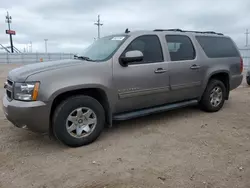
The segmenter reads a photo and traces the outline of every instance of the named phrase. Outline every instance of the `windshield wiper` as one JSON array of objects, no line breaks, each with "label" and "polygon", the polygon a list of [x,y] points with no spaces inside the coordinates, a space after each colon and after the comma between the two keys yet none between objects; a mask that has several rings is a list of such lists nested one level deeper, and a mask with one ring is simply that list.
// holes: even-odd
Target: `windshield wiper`
[{"label": "windshield wiper", "polygon": [[95,61],[93,60],[88,57],[84,56],[80,56],[74,55],[74,58],[76,58],[88,61]]}]

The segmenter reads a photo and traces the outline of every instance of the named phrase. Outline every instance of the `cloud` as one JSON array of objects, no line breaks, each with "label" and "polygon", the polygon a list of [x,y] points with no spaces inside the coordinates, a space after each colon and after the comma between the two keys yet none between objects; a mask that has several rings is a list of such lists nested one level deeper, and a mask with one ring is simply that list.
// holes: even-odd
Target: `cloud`
[{"label": "cloud", "polygon": [[227,0],[214,1],[210,0],[154,0],[139,0],[135,1],[131,0],[122,1],[112,0],[55,0],[51,1],[47,0],[38,0],[34,1],[28,0],[11,0],[7,1],[2,1],[0,5],[0,27],[2,31],[0,31],[0,43],[7,45],[9,41],[8,35],[5,34],[6,25],[5,20],[6,11],[8,10],[13,18],[12,29],[16,31],[17,35],[13,37],[15,45],[22,50],[31,40],[32,42],[34,51],[44,51],[44,38],[48,39],[48,51],[75,52],[81,51],[92,42],[97,35],[97,28],[94,24],[99,13],[103,24],[101,31],[101,36],[123,32],[127,27],[131,30],[137,30],[161,28],[177,28],[195,30],[211,30],[224,33],[232,37],[236,42],[239,47],[244,46],[245,37],[244,34],[246,28],[250,28],[249,20],[250,14],[250,4],[249,0],[243,0],[239,1]]}]

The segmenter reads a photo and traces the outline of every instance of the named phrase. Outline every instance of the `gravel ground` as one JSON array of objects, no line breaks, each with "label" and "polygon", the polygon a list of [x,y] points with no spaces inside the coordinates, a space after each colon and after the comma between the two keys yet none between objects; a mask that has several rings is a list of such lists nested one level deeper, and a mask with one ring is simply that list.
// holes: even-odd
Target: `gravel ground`
[{"label": "gravel ground", "polygon": [[[243,86],[231,92],[230,100],[226,102],[224,108],[217,113],[205,113],[194,107],[167,112],[124,122],[115,123],[113,128],[105,130],[99,139],[91,145],[79,148],[69,148],[54,140],[50,140],[46,135],[42,136],[28,131],[16,128],[7,121],[0,109],[0,187],[12,188],[19,187],[27,188],[31,187],[50,188],[58,187],[89,188],[119,188],[170,187],[215,188],[219,187],[232,188],[238,187],[245,188],[250,187],[250,93],[250,89],[243,82]],[[5,76],[7,67],[4,72],[1,67],[0,77]],[[0,90],[1,96],[4,90]]]}]

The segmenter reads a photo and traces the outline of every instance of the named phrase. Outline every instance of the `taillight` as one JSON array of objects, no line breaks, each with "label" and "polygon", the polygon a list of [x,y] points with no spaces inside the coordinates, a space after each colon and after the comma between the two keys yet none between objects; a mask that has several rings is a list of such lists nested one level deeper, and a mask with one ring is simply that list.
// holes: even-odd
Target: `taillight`
[{"label": "taillight", "polygon": [[240,71],[242,74],[243,70],[243,65],[244,67],[242,56],[240,59]]}]

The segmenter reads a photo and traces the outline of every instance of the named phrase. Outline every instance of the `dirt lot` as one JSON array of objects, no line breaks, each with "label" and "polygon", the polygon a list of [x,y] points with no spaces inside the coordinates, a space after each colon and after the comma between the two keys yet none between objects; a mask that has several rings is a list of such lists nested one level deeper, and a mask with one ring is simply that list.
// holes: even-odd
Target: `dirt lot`
[{"label": "dirt lot", "polygon": [[[230,100],[226,102],[225,107],[220,112],[212,114],[202,112],[196,108],[188,108],[119,123],[115,123],[114,127],[106,130],[96,142],[88,146],[74,149],[62,145],[56,141],[40,135],[16,128],[8,122],[0,110],[0,187],[8,188],[22,187],[26,188],[33,187],[47,188],[60,187],[71,187],[75,188],[88,187],[102,188],[149,187],[180,187],[215,188],[219,187],[232,188],[238,187],[245,188],[250,187],[250,90],[243,82],[243,86],[231,93]],[[0,77],[4,77],[8,68],[0,65]],[[0,90],[1,96],[4,90]]]}]

